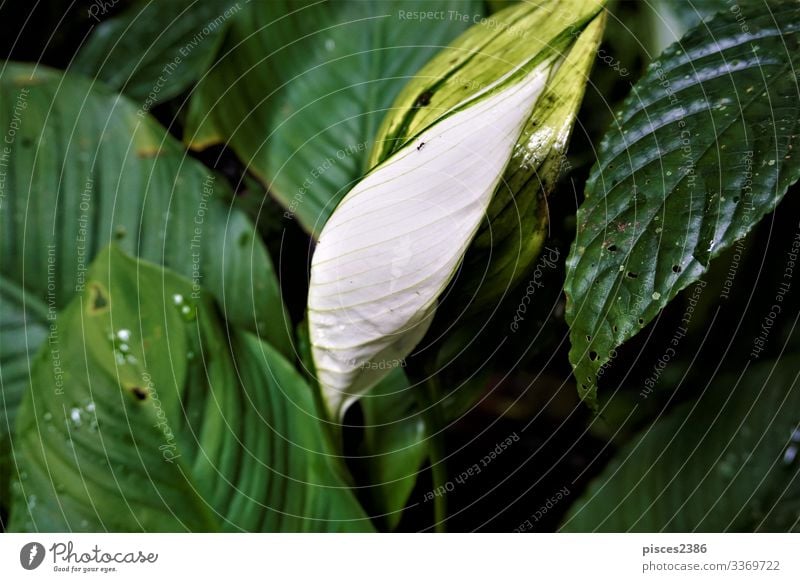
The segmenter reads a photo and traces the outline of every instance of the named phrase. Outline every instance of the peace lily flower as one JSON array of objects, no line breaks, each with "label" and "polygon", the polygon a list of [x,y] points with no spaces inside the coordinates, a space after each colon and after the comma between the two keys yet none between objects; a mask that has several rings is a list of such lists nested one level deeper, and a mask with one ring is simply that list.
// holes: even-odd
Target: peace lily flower
[{"label": "peace lily flower", "polygon": [[[390,371],[393,363],[406,357],[428,331],[441,294],[451,280],[482,223],[528,121],[549,81],[580,34],[600,12],[601,4],[594,0],[573,0],[569,2],[551,2],[551,8],[521,4],[496,15],[491,27],[477,24],[421,71],[418,79],[430,89],[421,90],[413,81],[397,100],[399,115],[391,116],[379,134],[385,136],[373,153],[377,165],[344,197],[322,231],[312,262],[308,307],[308,318],[312,353],[323,395],[330,412],[335,418]],[[482,79],[480,83],[464,86],[463,78]]]}]

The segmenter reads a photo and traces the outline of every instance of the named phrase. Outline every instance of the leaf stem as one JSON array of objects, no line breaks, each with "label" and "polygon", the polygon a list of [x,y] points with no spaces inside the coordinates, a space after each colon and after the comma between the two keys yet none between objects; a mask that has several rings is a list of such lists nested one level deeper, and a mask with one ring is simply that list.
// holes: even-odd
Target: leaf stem
[{"label": "leaf stem", "polygon": [[430,463],[434,492],[441,491],[442,495],[434,495],[434,510],[435,532],[442,533],[446,532],[447,503],[445,486],[447,482],[447,473],[445,461],[444,432],[444,420],[440,403],[441,392],[439,382],[435,374],[430,374],[425,384],[427,403],[425,407],[430,433]]}]

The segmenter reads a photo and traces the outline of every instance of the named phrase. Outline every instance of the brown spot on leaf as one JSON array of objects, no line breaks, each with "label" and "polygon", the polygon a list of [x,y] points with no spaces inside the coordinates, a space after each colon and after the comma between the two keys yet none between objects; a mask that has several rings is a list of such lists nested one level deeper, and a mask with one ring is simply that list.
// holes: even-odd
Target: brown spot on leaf
[{"label": "brown spot on leaf", "polygon": [[418,108],[426,106],[430,103],[433,93],[430,91],[426,91],[419,95],[419,96],[415,102],[413,107]]},{"label": "brown spot on leaf", "polygon": [[139,158],[155,158],[163,153],[162,149],[157,146],[149,146],[138,149],[136,153]]}]

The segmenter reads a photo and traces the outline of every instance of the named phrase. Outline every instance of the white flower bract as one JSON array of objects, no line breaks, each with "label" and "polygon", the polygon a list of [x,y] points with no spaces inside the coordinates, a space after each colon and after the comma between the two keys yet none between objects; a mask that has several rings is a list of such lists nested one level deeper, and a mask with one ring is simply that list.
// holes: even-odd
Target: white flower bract
[{"label": "white flower bract", "polygon": [[522,131],[552,71],[552,62],[545,62],[512,85],[497,90],[503,78],[481,93],[481,98],[455,108],[371,172],[345,196],[322,231],[312,261],[308,308],[308,317],[312,354],[325,401],[332,415],[341,415],[350,403],[378,382],[390,370],[380,362],[400,360],[408,355],[428,330],[440,295],[456,271],[483,218]]}]

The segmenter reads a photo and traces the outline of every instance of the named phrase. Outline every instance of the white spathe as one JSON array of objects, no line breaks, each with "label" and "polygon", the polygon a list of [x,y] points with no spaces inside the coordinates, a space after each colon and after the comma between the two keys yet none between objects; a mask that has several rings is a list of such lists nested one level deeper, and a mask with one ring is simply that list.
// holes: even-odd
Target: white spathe
[{"label": "white spathe", "polygon": [[[439,297],[455,273],[484,216],[524,126],[546,84],[553,63],[544,63],[518,82],[461,110],[456,106],[451,114],[424,131],[411,143],[374,169],[345,196],[323,229],[312,261],[308,308],[308,318],[312,352],[324,398],[331,414],[338,418],[349,404],[373,386],[407,355],[424,336],[432,320]],[[499,81],[481,93],[487,93],[504,80]]]}]

